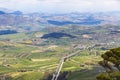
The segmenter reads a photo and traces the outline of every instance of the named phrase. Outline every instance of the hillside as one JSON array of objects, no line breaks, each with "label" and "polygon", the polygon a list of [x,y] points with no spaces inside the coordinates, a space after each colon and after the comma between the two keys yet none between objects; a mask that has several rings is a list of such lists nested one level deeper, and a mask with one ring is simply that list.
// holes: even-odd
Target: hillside
[{"label": "hillside", "polygon": [[[77,79],[86,80],[96,80],[95,78],[103,69],[96,63],[101,60],[100,55],[110,48],[113,48],[119,46],[119,41],[120,41],[119,37],[120,33],[119,32],[120,26],[112,26],[108,25],[104,26],[86,26],[70,25],[72,26],[54,27],[50,27],[44,28],[39,31],[29,32],[23,33],[19,33],[3,35],[0,36],[0,65],[1,69],[0,70],[1,76],[6,78],[10,78],[10,80],[16,80],[20,79],[25,80],[32,80],[32,79],[36,80],[38,79],[43,80],[43,78],[47,78],[51,79],[48,76],[52,75],[56,69],[58,65],[61,58],[79,50],[83,50],[80,53],[65,61],[60,75],[62,76],[66,76],[67,74],[69,80],[79,80]],[[47,37],[44,36],[48,35],[47,36]],[[75,36],[74,38],[72,37]],[[44,37],[46,38],[41,38]]]},{"label": "hillside", "polygon": [[26,14],[20,11],[9,11],[5,10],[5,12],[1,10],[0,13],[0,29],[7,29],[16,30],[18,32],[34,31],[38,31],[42,29],[40,28],[50,27],[67,26],[71,25],[75,25],[92,26],[113,25],[120,25],[119,22],[120,12],[109,12],[103,13],[105,12],[101,13],[74,13],[58,14],[53,14],[37,13],[30,13]]},{"label": "hillside", "polygon": [[0,80],[120,80],[120,0],[0,0]]},{"label": "hillside", "polygon": [[62,33],[58,32],[54,32],[52,33],[46,34],[41,37],[41,38],[45,39],[50,38],[54,38],[58,39],[63,37],[74,38],[76,37],[69,34],[64,33],[60,32]]},{"label": "hillside", "polygon": [[12,34],[18,33],[16,31],[12,30],[0,30],[0,35]]}]

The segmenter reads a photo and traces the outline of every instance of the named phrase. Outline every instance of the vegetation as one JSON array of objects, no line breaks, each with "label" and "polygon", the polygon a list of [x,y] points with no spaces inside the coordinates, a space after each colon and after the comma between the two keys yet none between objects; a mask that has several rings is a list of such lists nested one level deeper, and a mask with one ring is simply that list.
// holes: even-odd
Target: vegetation
[{"label": "vegetation", "polygon": [[[118,39],[119,33],[118,31],[114,31],[115,34],[111,33],[110,29],[112,29],[116,30],[116,27],[109,26],[101,26],[97,27],[89,26],[81,26],[73,25],[75,26],[70,25],[72,26],[57,27],[45,28],[41,31],[37,31],[24,33],[20,33],[3,35],[0,36],[0,79],[5,78],[5,79],[14,80],[48,80],[56,69],[58,65],[61,58],[79,50],[81,50],[81,52],[75,56],[65,61],[61,71],[60,77],[61,76],[60,80],[64,79],[63,78],[62,76],[66,77],[69,80],[95,80],[96,76],[97,75],[103,70],[97,63],[97,62],[102,60],[100,56],[103,53],[110,48],[114,47],[119,46],[120,37]],[[42,38],[40,37],[53,33],[53,35],[49,35],[48,38]],[[54,37],[56,38],[50,38],[52,37],[50,36]],[[117,26],[118,29],[120,27],[118,26]],[[65,33],[66,34],[61,34],[61,33]],[[58,32],[58,34],[56,33],[54,32]],[[60,35],[56,37],[56,35]],[[117,72],[113,74],[117,74]],[[75,36],[74,38],[72,37]]]},{"label": "vegetation", "polygon": [[41,37],[42,38],[46,38],[44,39],[49,38],[57,38],[58,39],[63,37],[74,38],[76,37],[69,34],[58,32],[54,32],[52,33],[46,34]]},{"label": "vegetation", "polygon": [[103,60],[98,63],[103,67],[104,67],[105,71],[105,72],[101,74],[96,78],[99,80],[120,80],[120,46],[119,48],[115,48],[108,51],[102,55]]}]

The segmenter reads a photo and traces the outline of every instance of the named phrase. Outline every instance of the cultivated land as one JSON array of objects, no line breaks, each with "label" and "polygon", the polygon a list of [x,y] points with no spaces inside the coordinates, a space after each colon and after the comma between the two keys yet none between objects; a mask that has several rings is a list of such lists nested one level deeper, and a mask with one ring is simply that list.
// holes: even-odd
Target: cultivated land
[{"label": "cultivated land", "polygon": [[[96,63],[101,60],[100,55],[110,48],[113,48],[119,46],[119,42],[120,40],[119,36],[120,34],[119,29],[120,31],[120,26],[115,26],[117,27],[111,26],[95,26],[97,27],[91,26],[74,26],[74,30],[72,26],[63,26],[65,27],[60,27],[46,28],[40,31],[36,31],[27,33],[20,33],[4,35],[0,35],[0,78],[1,80],[4,78],[10,80],[50,80],[50,76],[54,73],[59,63],[61,58],[75,52],[79,50],[82,50],[77,55],[70,58],[65,61],[63,65],[59,79],[61,79],[66,78],[62,76],[64,76],[69,80],[96,80],[95,78],[100,72],[105,71]],[[47,33],[47,38],[41,37],[46,35]],[[57,31],[57,37],[56,34],[55,34]],[[75,37],[70,37],[73,36]]]}]

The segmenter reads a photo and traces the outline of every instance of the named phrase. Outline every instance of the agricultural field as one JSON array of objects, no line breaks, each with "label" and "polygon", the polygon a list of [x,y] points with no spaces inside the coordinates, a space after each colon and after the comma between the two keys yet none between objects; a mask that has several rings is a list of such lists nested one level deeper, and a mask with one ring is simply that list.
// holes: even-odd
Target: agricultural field
[{"label": "agricultural field", "polygon": [[[6,77],[4,78],[9,78],[11,80],[22,80],[20,79],[25,80],[38,80],[38,79],[42,80],[48,73],[51,74],[55,71],[59,63],[61,57],[62,58],[64,56],[69,54],[73,52],[70,51],[71,48],[64,46],[57,46],[53,45],[49,46],[40,47],[23,44],[17,43],[13,43],[15,44],[8,42],[0,41],[0,72],[1,76]],[[77,71],[83,69],[91,69],[93,65],[96,65],[97,63],[96,58],[99,61],[100,58],[93,55],[89,56],[87,56],[86,51],[83,51],[82,53],[77,56],[67,60],[64,64],[63,69],[62,67],[62,72],[67,71]],[[94,56],[95,58],[95,59],[93,58]],[[82,65],[84,66],[79,66]],[[90,61],[92,62],[89,62]]]},{"label": "agricultural field", "polygon": [[[96,80],[96,76],[102,71],[104,71],[98,64],[98,62],[102,60],[101,59],[100,55],[102,54],[109,49],[112,48],[119,46],[119,43],[120,39],[116,37],[118,37],[119,33],[112,34],[110,31],[107,30],[111,27],[105,26],[104,28],[92,27],[76,27],[75,26],[74,31],[71,26],[60,28],[62,27],[56,27],[56,29],[48,28],[46,28],[41,31],[32,32],[24,33],[20,33],[4,35],[0,35],[0,80],[4,79],[9,80],[50,80],[52,75],[56,70],[58,66],[61,59],[62,58],[77,51],[78,50],[82,50],[78,54],[66,60],[63,65],[61,71],[60,76],[64,75],[64,73],[68,73],[65,75],[67,76],[67,80]],[[56,31],[53,30],[57,30],[57,37],[56,35]]]}]

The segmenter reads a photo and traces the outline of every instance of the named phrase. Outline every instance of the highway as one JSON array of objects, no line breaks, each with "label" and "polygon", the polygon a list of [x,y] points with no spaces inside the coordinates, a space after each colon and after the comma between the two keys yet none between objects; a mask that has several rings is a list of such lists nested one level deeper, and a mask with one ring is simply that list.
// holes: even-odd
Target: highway
[{"label": "highway", "polygon": [[81,50],[79,50],[75,52],[62,58],[61,59],[57,68],[54,74],[53,75],[52,80],[57,80],[58,78],[63,65],[66,60],[78,54]]},{"label": "highway", "polygon": [[[61,59],[57,68],[54,74],[53,75],[51,80],[57,80],[59,76],[61,70],[65,61],[70,58],[80,53],[80,51],[85,50],[85,48],[82,48],[81,49],[77,51],[66,56],[62,58]],[[86,48],[88,50],[90,50],[96,46],[95,44],[87,47]]]}]

